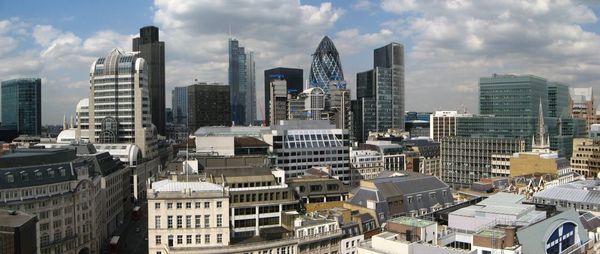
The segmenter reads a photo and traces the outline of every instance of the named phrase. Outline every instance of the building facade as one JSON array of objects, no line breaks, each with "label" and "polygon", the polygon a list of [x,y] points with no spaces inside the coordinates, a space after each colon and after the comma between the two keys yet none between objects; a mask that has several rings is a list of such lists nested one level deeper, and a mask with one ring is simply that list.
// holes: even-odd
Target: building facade
[{"label": "building facade", "polygon": [[525,142],[523,139],[505,138],[480,138],[458,137],[447,137],[442,139],[440,157],[441,155],[442,179],[443,181],[455,187],[468,187],[471,183],[479,181],[482,178],[492,177],[492,159],[494,155],[511,155],[514,153],[525,151]]},{"label": "building facade", "polygon": [[19,134],[35,136],[39,136],[42,130],[41,125],[41,79],[37,78],[23,78],[4,81],[1,82],[1,94],[2,98],[1,103],[1,128],[8,129],[17,130]]},{"label": "building facade", "polygon": [[573,140],[573,154],[571,158],[571,164],[573,171],[588,178],[593,178],[597,177],[600,172],[600,139],[577,138]]},{"label": "building facade", "polygon": [[379,152],[371,150],[351,150],[350,153],[350,159],[352,175],[352,181],[351,186],[358,186],[361,180],[368,180],[376,178],[384,169],[383,156]]},{"label": "building facade", "polygon": [[378,132],[390,129],[404,129],[405,125],[405,98],[404,75],[404,45],[397,43],[390,43],[390,44],[374,50],[374,68],[368,71],[357,73],[357,99],[353,104],[352,109],[354,122],[353,127],[355,141],[364,142],[368,136],[369,131],[374,131]]},{"label": "building facade", "polygon": [[228,189],[220,185],[207,182],[178,182],[170,180],[163,180],[154,183],[148,191],[148,247],[149,253],[188,253],[194,250],[215,249],[229,245],[230,239],[229,198]]},{"label": "building facade", "polygon": [[264,71],[264,96],[265,100],[263,104],[264,109],[263,114],[264,119],[266,127],[272,125],[269,108],[271,104],[270,99],[271,98],[270,87],[271,82],[275,80],[286,80],[286,99],[288,94],[292,97],[295,97],[305,89],[303,89],[304,85],[303,70],[301,69],[281,67],[270,69]]},{"label": "building facade", "polygon": [[273,153],[276,157],[274,165],[279,168],[285,170],[285,178],[292,178],[303,174],[308,168],[323,166],[331,168],[331,175],[338,178],[346,184],[350,184],[351,178],[349,159],[349,143],[348,130],[338,129],[334,126],[323,120],[284,120],[281,125],[271,126],[271,131],[264,140],[268,143],[271,142]]},{"label": "building facade", "polygon": [[147,72],[146,76],[147,80],[148,92],[150,103],[150,111],[152,122],[156,127],[159,134],[161,135],[165,135],[166,118],[165,109],[166,111],[165,96],[165,47],[164,42],[159,41],[159,28],[152,26],[148,26],[140,28],[140,37],[134,38],[132,44],[132,48],[134,52],[138,52],[137,56],[144,59],[147,66]]},{"label": "building facade", "polygon": [[[240,46],[238,40],[234,39],[229,39],[229,65],[228,70],[229,82],[231,121],[237,125],[247,125],[252,123],[256,117],[256,109],[255,80],[254,57],[253,52],[246,52],[245,48]],[[253,111],[255,115],[251,115]]]},{"label": "building facade", "polygon": [[587,88],[570,88],[570,101],[571,113],[573,117],[578,119],[582,119],[586,121],[588,125],[588,130],[591,124],[595,123],[594,119],[596,109],[594,104],[594,100],[593,87],[589,87]]},{"label": "building facade", "polygon": [[230,93],[231,86],[227,86],[215,84],[198,83],[187,87],[188,106],[188,132],[191,133],[195,132],[198,128],[206,126],[231,126]]},{"label": "building facade", "polygon": [[177,125],[178,124],[180,125],[187,124],[188,106],[188,96],[187,87],[175,87],[172,91],[172,103],[173,119],[173,123]]},{"label": "building facade", "polygon": [[317,48],[313,54],[309,78],[309,80],[311,87],[319,87],[328,95],[329,85],[331,81],[337,83],[340,87],[345,88],[344,76],[340,59],[336,48],[333,42],[327,35],[320,42]]},{"label": "building facade", "polygon": [[287,120],[288,118],[287,110],[288,106],[288,100],[287,81],[278,79],[276,80],[272,80],[269,86],[269,99],[264,102],[269,102],[268,108],[269,114],[269,118],[268,122],[273,125],[277,124],[281,120]]},{"label": "building facade", "polygon": [[[131,52],[123,52],[114,48],[107,56],[98,58],[92,65],[90,71],[89,114],[89,139],[91,143],[135,143],[142,151],[143,158],[152,158],[157,156],[157,130],[152,121],[151,106],[149,90],[147,67],[146,61]],[[164,116],[164,108],[162,111]]]}]

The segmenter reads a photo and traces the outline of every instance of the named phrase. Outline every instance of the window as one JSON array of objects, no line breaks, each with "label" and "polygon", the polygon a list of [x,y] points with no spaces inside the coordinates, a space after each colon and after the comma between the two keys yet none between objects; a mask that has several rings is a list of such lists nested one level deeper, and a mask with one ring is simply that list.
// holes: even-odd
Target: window
[{"label": "window", "polygon": [[222,234],[217,234],[217,243],[222,243]]},{"label": "window", "polygon": [[192,227],[191,224],[191,220],[192,216],[191,215],[187,215],[186,218],[186,228],[190,228]]},{"label": "window", "polygon": [[186,238],[186,244],[192,244],[192,235],[187,235]]},{"label": "window", "polygon": [[173,220],[172,222],[173,216],[168,216],[168,228],[173,228]]},{"label": "window", "polygon": [[160,203],[155,203],[155,209],[160,209]]},{"label": "window", "polygon": [[177,216],[177,228],[182,228],[182,216]]},{"label": "window", "polygon": [[222,227],[222,214],[218,214],[217,217],[217,227]]},{"label": "window", "polygon": [[210,244],[210,235],[208,234],[206,235],[205,236],[205,244]]},{"label": "window", "polygon": [[191,202],[187,202],[186,205],[186,209],[191,209]]},{"label": "window", "polygon": [[216,204],[217,208],[221,208],[222,206],[222,201],[217,201]]},{"label": "window", "polygon": [[181,235],[177,235],[177,244],[183,244],[183,236]]},{"label": "window", "polygon": [[167,203],[167,209],[172,209],[173,208],[173,204],[171,203]]},{"label": "window", "polygon": [[202,235],[198,234],[196,235],[195,236],[195,243],[197,244],[201,244],[201,236]]},{"label": "window", "polygon": [[412,204],[413,200],[413,197],[408,197],[408,203],[411,204]]},{"label": "window", "polygon": [[182,204],[183,203],[179,202],[176,204],[177,206],[176,205],[177,209],[181,209],[182,208]]},{"label": "window", "polygon": [[195,202],[195,208],[201,208],[201,203],[199,202]]},{"label": "window", "polygon": [[204,208],[210,208],[210,202],[204,202]]},{"label": "window", "polygon": [[155,238],[155,244],[157,245],[161,244],[161,235],[156,235]]},{"label": "window", "polygon": [[210,215],[204,215],[204,227],[208,227],[206,228],[210,227]]},{"label": "window", "polygon": [[161,216],[155,216],[155,228],[159,229],[160,228],[161,228],[160,222]]}]

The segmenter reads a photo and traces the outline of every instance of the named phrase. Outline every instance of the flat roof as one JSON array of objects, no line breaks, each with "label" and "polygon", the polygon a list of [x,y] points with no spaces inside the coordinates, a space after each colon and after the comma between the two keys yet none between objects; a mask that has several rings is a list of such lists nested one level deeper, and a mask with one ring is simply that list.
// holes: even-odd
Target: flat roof
[{"label": "flat roof", "polygon": [[31,214],[26,213],[22,211],[13,211],[16,213],[12,214],[11,215],[11,210],[0,209],[0,226],[9,227],[14,228],[19,227],[31,220],[36,218],[36,216]]},{"label": "flat roof", "polygon": [[420,219],[412,217],[402,216],[400,217],[393,218],[386,221],[389,223],[393,223],[410,226],[421,227],[425,227],[436,223],[436,222],[428,220]]}]

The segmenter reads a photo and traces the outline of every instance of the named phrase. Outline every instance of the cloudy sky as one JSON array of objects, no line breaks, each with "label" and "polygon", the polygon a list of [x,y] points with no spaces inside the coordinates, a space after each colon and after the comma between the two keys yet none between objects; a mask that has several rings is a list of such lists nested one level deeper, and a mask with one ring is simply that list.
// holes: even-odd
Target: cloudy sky
[{"label": "cloudy sky", "polygon": [[595,87],[598,100],[600,88],[600,4],[593,0],[496,0],[492,1],[464,0],[429,0],[335,1],[331,2],[284,0],[195,0],[67,1],[0,0],[0,80],[30,76],[42,78],[43,123],[61,124],[63,115],[73,114],[77,101],[87,95],[89,84],[89,68],[95,58],[106,55],[114,46],[131,51],[131,38],[136,37],[141,26],[154,25],[161,29],[160,37],[166,44],[167,105],[170,105],[170,92],[173,87],[190,85],[194,80],[227,83],[227,42],[230,26],[232,35],[245,47],[255,52],[258,96],[262,101],[263,70],[279,66],[303,68],[307,78],[310,65],[310,56],[324,35],[331,37],[339,51],[346,79],[353,89],[356,73],[372,68],[372,50],[393,41],[405,44],[406,105],[408,110],[422,111],[467,109],[472,112],[477,112],[477,78],[495,73],[532,74],[563,82],[575,87]]}]

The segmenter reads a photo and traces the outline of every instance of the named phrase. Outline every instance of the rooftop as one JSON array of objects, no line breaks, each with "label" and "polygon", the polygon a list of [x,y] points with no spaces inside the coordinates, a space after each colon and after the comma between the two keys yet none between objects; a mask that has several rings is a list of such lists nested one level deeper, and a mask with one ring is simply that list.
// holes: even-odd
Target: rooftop
[{"label": "rooftop", "polygon": [[426,227],[433,224],[436,224],[436,222],[428,220],[420,219],[413,217],[412,217],[403,216],[394,218],[386,220],[389,223],[393,223],[410,226],[419,227]]},{"label": "rooftop", "polygon": [[31,214],[26,213],[22,211],[14,211],[14,213],[12,213],[13,211],[8,210],[0,209],[0,227],[7,227],[14,228],[19,227],[31,220],[36,218],[36,216]]},{"label": "rooftop", "polygon": [[193,192],[223,192],[223,187],[219,185],[206,182],[180,182],[169,180],[163,180],[161,181],[157,181],[152,184],[152,190],[159,192],[181,192],[184,190],[190,190]]},{"label": "rooftop", "polygon": [[496,238],[501,238],[505,236],[505,231],[497,229],[485,229],[477,233],[476,234],[476,235],[485,237]]},{"label": "rooftop", "polygon": [[534,194],[534,198],[539,198],[559,200],[564,200],[581,203],[591,203],[596,204],[600,203],[600,181],[596,180],[582,180],[584,181],[579,181],[556,186],[549,188],[543,190]]}]

